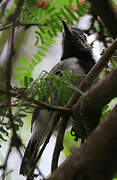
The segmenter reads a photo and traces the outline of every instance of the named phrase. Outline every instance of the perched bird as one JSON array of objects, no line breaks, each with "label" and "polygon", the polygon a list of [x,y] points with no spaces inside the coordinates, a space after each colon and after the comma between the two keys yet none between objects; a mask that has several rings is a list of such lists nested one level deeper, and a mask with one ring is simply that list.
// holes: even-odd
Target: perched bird
[{"label": "perched bird", "polygon": [[[95,64],[95,60],[93,59],[93,55],[91,47],[88,45],[86,37],[84,33],[81,29],[69,27],[67,23],[63,20],[62,21],[64,31],[62,37],[62,55],[59,63],[52,68],[51,72],[55,73],[55,74],[60,76],[61,75],[61,71],[72,71],[73,74],[87,74],[90,70]],[[33,167],[33,162],[37,155],[39,147],[43,144],[49,132],[52,127],[53,122],[50,117],[52,113],[52,111],[44,110],[40,110],[36,108],[33,113],[31,127],[32,131],[32,135],[25,152],[22,162],[20,170],[20,174],[27,175],[28,175],[31,170],[32,165]],[[53,115],[54,117],[54,112]]]}]

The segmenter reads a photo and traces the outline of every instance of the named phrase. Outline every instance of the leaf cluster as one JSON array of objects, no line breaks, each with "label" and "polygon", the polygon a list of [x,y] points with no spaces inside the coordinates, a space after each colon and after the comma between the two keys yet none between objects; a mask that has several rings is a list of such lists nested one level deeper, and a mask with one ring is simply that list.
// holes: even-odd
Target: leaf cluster
[{"label": "leaf cluster", "polygon": [[29,97],[33,97],[35,100],[38,99],[42,101],[43,101],[48,104],[60,106],[65,105],[71,96],[73,92],[74,91],[76,90],[74,86],[71,83],[71,81],[73,81],[77,80],[77,77],[70,72],[66,72],[62,71],[61,73],[61,77],[54,75],[56,74],[45,72],[47,71],[42,71],[42,72],[37,80],[36,80],[30,84],[30,77],[29,79],[26,75],[24,78],[24,87],[28,88],[27,89],[27,92]]},{"label": "leaf cluster", "polygon": [[[61,77],[59,77],[54,74],[47,73],[46,71],[43,71],[40,75],[38,79],[34,81],[32,77],[24,76],[23,85],[24,83],[24,88],[19,88],[11,87],[10,92],[11,97],[12,97],[11,101],[12,115],[13,121],[14,119],[15,129],[18,131],[23,125],[23,118],[25,118],[28,114],[33,112],[33,109],[37,106],[41,108],[41,104],[40,106],[35,103],[35,101],[41,101],[49,105],[60,106],[61,106],[65,105],[71,96],[72,94],[76,89],[71,83],[71,81],[75,81],[77,80],[76,76],[71,73],[73,72],[61,72]],[[12,128],[9,119],[9,113],[8,109],[9,107],[7,103],[6,94],[6,87],[1,86],[0,89],[1,93],[0,100],[0,137],[2,140],[6,140],[4,137],[8,136],[11,129]]]}]

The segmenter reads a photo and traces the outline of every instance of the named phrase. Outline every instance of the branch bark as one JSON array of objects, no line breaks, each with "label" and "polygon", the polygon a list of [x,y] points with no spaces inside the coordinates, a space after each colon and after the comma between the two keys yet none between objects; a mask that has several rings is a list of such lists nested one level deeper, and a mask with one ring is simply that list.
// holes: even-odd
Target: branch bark
[{"label": "branch bark", "polygon": [[77,149],[58,169],[47,179],[50,180],[64,180],[67,176],[67,180],[96,180],[104,180],[104,179],[108,180],[112,180],[112,178],[117,169],[117,155],[116,157],[117,148],[117,104],[114,109],[111,112],[105,119],[94,131],[90,136],[80,148],[79,150]]}]

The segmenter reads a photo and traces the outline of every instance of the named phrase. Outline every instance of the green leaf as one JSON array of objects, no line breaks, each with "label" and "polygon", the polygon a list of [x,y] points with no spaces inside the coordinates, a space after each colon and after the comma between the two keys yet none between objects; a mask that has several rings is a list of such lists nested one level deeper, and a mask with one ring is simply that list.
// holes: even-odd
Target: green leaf
[{"label": "green leaf", "polygon": [[32,63],[34,66],[38,64],[39,63],[35,61],[37,60],[32,59]]},{"label": "green leaf", "polygon": [[81,7],[81,5],[79,1],[80,0],[76,0],[78,7]]},{"label": "green leaf", "polygon": [[36,40],[34,44],[36,46],[39,42],[39,37],[38,36],[34,37],[36,38]]},{"label": "green leaf", "polygon": [[87,9],[91,7],[90,3],[84,3],[82,6]]},{"label": "green leaf", "polygon": [[45,51],[49,51],[47,50],[49,49],[44,46],[45,44],[42,45],[37,47]]},{"label": "green leaf", "polygon": [[57,33],[55,25],[53,24],[54,23],[49,20],[47,20],[47,22],[51,28],[51,31],[53,31],[54,36],[57,36]]},{"label": "green leaf", "polygon": [[29,77],[29,84],[33,82],[34,81],[33,77]]},{"label": "green leaf", "polygon": [[80,8],[80,9],[84,14],[85,16],[86,12],[86,9],[83,4]]},{"label": "green leaf", "polygon": [[45,84],[45,80],[43,79],[41,79],[40,83],[40,87],[42,87],[42,89]]},{"label": "green leaf", "polygon": [[59,85],[57,81],[56,76],[53,75],[52,77],[52,81],[53,85],[57,88],[55,89],[58,89]]},{"label": "green leaf", "polygon": [[48,14],[54,13],[53,12],[57,9],[55,7],[51,7],[51,5],[50,5],[46,12]]},{"label": "green leaf", "polygon": [[42,92],[40,90],[36,92],[38,93],[37,94],[40,100],[42,100],[43,96]]},{"label": "green leaf", "polygon": [[55,12],[55,17],[58,19],[56,20],[61,22],[62,17],[63,18],[61,14],[62,13],[57,12],[56,14]]},{"label": "green leaf", "polygon": [[29,64],[30,63],[26,60],[28,59],[23,58],[20,58],[20,62],[24,64],[25,65]]},{"label": "green leaf", "polygon": [[44,45],[48,47],[50,47],[51,43],[49,40],[49,43],[47,39],[45,42],[44,40]]},{"label": "green leaf", "polygon": [[48,33],[48,34],[52,39],[54,36],[51,30],[49,28]]},{"label": "green leaf", "polygon": [[58,22],[58,21],[54,15],[53,19],[57,29],[61,32],[62,32],[62,27]]},{"label": "green leaf", "polygon": [[38,35],[39,35],[40,38],[42,43],[44,43],[44,41],[43,34],[41,32],[37,31],[34,32]]},{"label": "green leaf", "polygon": [[71,19],[63,9],[60,9],[60,10],[63,15],[67,20],[67,22],[71,24],[72,25],[73,25],[73,21]]},{"label": "green leaf", "polygon": [[24,76],[24,85],[27,89],[29,83],[28,78],[27,76]]},{"label": "green leaf", "polygon": [[[45,37],[46,41],[48,41],[50,43],[55,43],[55,40],[51,38],[48,36]],[[50,44],[49,43],[49,45],[50,45]]]},{"label": "green leaf", "polygon": [[46,55],[41,51],[39,49],[37,53],[41,56],[45,57]]},{"label": "green leaf", "polygon": [[81,16],[84,16],[84,12],[81,10],[77,10],[76,12],[79,16],[83,17]]},{"label": "green leaf", "polygon": [[66,9],[66,10],[77,23],[78,21],[78,17],[76,17],[74,13],[66,6],[63,7]]},{"label": "green leaf", "polygon": [[15,69],[19,72],[26,71],[29,69],[26,67],[19,67]]},{"label": "green leaf", "polygon": [[42,61],[42,58],[39,56],[35,54],[34,56],[37,61],[40,62]]}]

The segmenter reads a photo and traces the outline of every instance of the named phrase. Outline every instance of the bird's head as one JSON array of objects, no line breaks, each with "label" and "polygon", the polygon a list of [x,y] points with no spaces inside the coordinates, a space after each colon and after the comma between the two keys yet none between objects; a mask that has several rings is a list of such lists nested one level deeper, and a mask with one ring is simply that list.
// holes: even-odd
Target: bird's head
[{"label": "bird's head", "polygon": [[63,52],[61,59],[62,62],[65,59],[75,57],[78,59],[81,66],[86,66],[86,71],[87,73],[90,69],[95,63],[94,58],[93,60],[92,50],[88,43],[87,44],[87,39],[85,34],[82,29],[77,28],[73,28],[68,25],[64,20],[62,20],[63,28],[62,40]]},{"label": "bird's head", "polygon": [[78,28],[71,28],[63,19],[62,22],[64,31],[62,36],[63,40],[63,43],[68,43],[68,42],[73,44],[74,46],[74,43],[79,42],[79,41],[85,43],[87,42],[87,40],[86,36],[83,31],[84,30],[82,30]]}]

